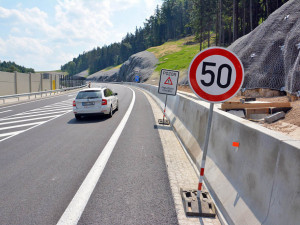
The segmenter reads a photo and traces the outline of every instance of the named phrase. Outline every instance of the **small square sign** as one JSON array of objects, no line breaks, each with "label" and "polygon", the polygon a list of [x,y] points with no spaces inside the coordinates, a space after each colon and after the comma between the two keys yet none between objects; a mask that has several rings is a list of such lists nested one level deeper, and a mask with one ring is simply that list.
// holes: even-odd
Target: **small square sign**
[{"label": "small square sign", "polygon": [[177,87],[179,76],[179,71],[170,70],[164,69],[162,69],[161,72],[160,76],[160,80],[159,84],[158,93],[162,94],[171,95],[176,95],[177,91]]}]

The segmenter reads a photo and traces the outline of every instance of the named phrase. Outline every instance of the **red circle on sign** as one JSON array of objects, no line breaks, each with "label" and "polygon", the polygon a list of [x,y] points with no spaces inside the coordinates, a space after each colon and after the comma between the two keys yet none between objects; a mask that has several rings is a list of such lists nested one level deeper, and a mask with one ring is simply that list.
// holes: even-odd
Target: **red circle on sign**
[{"label": "red circle on sign", "polygon": [[[204,100],[213,103],[226,101],[227,100],[234,96],[240,89],[242,85],[244,77],[244,72],[243,67],[241,62],[235,54],[231,52],[224,48],[214,47],[205,50],[199,53],[192,61],[189,68],[189,72],[188,76],[190,85],[192,89],[195,93],[197,95]],[[198,67],[203,60],[208,57],[215,55],[219,55],[224,57],[230,60],[234,66],[236,71],[236,79],[234,85],[226,92],[222,94],[218,95],[213,95],[209,94],[202,90],[200,86],[198,84],[196,77],[196,72]]]}]

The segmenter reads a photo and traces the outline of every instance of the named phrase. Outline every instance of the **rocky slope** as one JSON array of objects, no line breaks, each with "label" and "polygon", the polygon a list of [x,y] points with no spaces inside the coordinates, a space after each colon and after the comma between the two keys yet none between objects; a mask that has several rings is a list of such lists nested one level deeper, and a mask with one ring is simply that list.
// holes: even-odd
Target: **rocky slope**
[{"label": "rocky slope", "polygon": [[299,0],[290,0],[285,4],[269,16],[267,20],[250,33],[242,37],[236,41],[228,48],[237,54],[243,63],[245,71],[245,78],[243,87],[247,89],[261,88],[265,88],[278,90],[283,89],[290,93],[295,93],[300,90],[300,5]]},{"label": "rocky slope", "polygon": [[145,81],[150,77],[154,70],[158,62],[158,61],[155,56],[151,53],[147,51],[143,51],[133,55],[129,57],[129,59],[125,62],[123,64],[119,70],[119,68],[106,71],[100,71],[91,75],[86,79],[88,80],[92,80],[102,82],[124,81],[128,81],[130,82],[135,80],[135,76],[139,75],[140,79],[140,83]]},{"label": "rocky slope", "polygon": [[95,73],[89,76],[88,76],[87,80],[89,80],[101,82],[109,82],[116,81],[119,72],[119,68],[115,68],[110,70],[104,71],[103,70]]}]

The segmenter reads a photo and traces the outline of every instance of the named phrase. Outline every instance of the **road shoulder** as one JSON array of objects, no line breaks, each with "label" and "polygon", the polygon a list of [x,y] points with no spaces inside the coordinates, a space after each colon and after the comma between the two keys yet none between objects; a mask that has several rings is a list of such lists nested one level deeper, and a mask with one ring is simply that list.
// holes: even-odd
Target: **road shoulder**
[{"label": "road shoulder", "polygon": [[184,225],[204,224],[211,225],[219,225],[221,224],[217,216],[215,219],[207,218],[187,217],[185,214],[180,193],[180,188],[190,188],[197,189],[198,179],[194,169],[186,155],[173,130],[170,126],[163,126],[157,123],[158,119],[162,119],[163,114],[160,108],[148,93],[140,89],[144,93],[148,100],[151,106],[156,123],[156,127],[158,130],[161,140],[164,151],[165,160],[169,178],[171,188],[175,206],[178,220],[179,224]]}]

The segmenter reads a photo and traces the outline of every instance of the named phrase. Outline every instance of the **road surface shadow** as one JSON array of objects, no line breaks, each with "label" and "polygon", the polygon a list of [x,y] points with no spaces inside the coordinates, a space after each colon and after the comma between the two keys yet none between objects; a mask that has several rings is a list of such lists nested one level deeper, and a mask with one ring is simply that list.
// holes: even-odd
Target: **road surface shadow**
[{"label": "road surface shadow", "polygon": [[78,120],[75,118],[71,119],[68,123],[69,124],[82,124],[93,123],[102,122],[108,119],[111,119],[105,116],[89,116],[87,117],[83,117],[79,120]]},{"label": "road surface shadow", "polygon": [[173,129],[169,126],[167,125],[162,126],[164,125],[154,125],[154,129],[158,129],[167,130],[171,130]]}]

